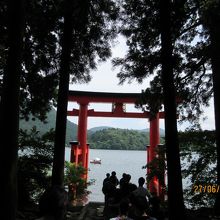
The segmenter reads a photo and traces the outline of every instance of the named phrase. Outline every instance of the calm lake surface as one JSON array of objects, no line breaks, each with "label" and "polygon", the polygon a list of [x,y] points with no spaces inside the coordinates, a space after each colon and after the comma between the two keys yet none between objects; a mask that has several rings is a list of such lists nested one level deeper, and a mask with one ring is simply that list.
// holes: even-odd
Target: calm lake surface
[{"label": "calm lake surface", "polygon": [[[138,182],[138,178],[142,176],[145,178],[146,170],[141,168],[144,165],[146,165],[147,157],[146,151],[139,151],[117,150],[108,150],[90,149],[89,156],[89,161],[97,157],[102,160],[102,164],[95,164],[89,163],[89,180],[94,179],[95,183],[89,187],[90,194],[88,200],[91,201],[95,201],[104,202],[104,196],[102,192],[102,183],[105,176],[107,172],[111,173],[112,171],[116,171],[118,179],[120,179],[123,173],[127,173],[131,175],[131,182],[137,184]],[[66,148],[66,155],[65,157],[68,162],[70,159],[70,148]]]}]

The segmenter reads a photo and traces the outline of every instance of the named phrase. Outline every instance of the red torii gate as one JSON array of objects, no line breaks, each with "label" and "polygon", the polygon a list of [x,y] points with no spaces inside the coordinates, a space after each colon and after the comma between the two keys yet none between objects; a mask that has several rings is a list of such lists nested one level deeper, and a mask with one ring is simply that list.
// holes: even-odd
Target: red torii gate
[{"label": "red torii gate", "polygon": [[[74,109],[68,112],[68,116],[78,116],[78,142],[71,142],[71,161],[77,164],[80,163],[86,168],[88,168],[88,163],[89,147],[87,143],[87,117],[111,117],[134,118],[150,118],[150,113],[146,111],[140,112],[126,112],[124,108],[123,109],[124,104],[134,104],[140,97],[141,93],[110,93],[96,92],[74,91],[69,91],[68,102],[77,102],[79,105],[79,109]],[[156,117],[150,120],[150,144],[147,150],[147,163],[151,162],[156,156],[155,148],[160,144],[159,123],[159,119],[164,117],[164,112],[160,112],[156,114]],[[89,103],[112,103],[114,107],[111,112],[97,111],[93,109],[88,109]],[[149,189],[151,192],[156,190],[158,196],[163,196],[162,187],[159,183],[158,179],[154,178],[149,185]],[[149,173],[149,168],[147,172]]]}]

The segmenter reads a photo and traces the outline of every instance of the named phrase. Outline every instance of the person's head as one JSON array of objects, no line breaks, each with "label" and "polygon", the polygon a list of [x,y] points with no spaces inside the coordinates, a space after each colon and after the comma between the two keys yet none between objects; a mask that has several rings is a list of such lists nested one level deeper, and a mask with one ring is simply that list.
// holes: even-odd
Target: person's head
[{"label": "person's head", "polygon": [[109,178],[110,177],[110,173],[106,173],[106,177]]},{"label": "person's head", "polygon": [[68,194],[63,187],[59,186],[52,186],[44,192],[40,199],[39,203],[39,207],[40,211],[43,216],[52,216],[55,218],[53,219],[58,219],[62,216],[65,216],[67,204],[68,202]]},{"label": "person's head", "polygon": [[141,176],[138,180],[138,182],[139,186],[143,186],[145,182],[145,179],[142,177]]},{"label": "person's head", "polygon": [[131,175],[130,174],[126,174],[126,182],[129,183],[131,179]]},{"label": "person's head", "polygon": [[128,174],[124,173],[122,175],[123,178],[126,178],[126,175]]},{"label": "person's head", "polygon": [[116,176],[116,172],[114,171],[113,170],[111,174],[113,175],[111,176]]}]

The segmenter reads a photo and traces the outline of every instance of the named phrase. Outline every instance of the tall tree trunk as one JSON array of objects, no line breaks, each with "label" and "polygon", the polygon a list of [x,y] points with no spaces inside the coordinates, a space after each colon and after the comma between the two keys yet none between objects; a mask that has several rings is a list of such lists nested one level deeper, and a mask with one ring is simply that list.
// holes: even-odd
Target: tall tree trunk
[{"label": "tall tree trunk", "polygon": [[2,217],[3,215],[5,220],[15,220],[16,216],[17,202],[17,170],[18,148],[19,115],[19,94],[20,86],[21,66],[21,62],[23,42],[24,16],[24,0],[9,0],[8,3],[8,55],[6,67],[4,74],[3,83],[3,89],[1,98],[0,111],[0,132],[1,148],[0,155],[1,179],[0,183],[1,195],[1,200],[0,211]]},{"label": "tall tree trunk", "polygon": [[160,0],[160,14],[161,36],[161,44],[162,78],[162,82],[164,97],[165,121],[165,139],[167,160],[168,174],[168,196],[169,216],[169,220],[181,220],[185,219],[185,215],[183,197],[182,186],[181,167],[180,162],[179,145],[177,127],[176,114],[177,116],[176,107],[176,92],[174,83],[174,79],[172,58],[173,48],[172,44],[171,23],[170,19],[171,9],[170,0]]},{"label": "tall tree trunk", "polygon": [[88,13],[88,9],[89,1],[87,0],[82,1],[78,0],[73,1],[71,0],[65,0],[64,25],[63,35],[61,44],[62,48],[60,66],[59,90],[58,95],[57,115],[56,120],[55,142],[54,151],[54,155],[52,175],[52,185],[63,185],[64,177],[65,146],[66,128],[68,97],[69,86],[69,82],[71,55],[71,49],[75,43],[72,40],[72,36],[74,29],[79,29],[76,31],[83,31],[87,21]]},{"label": "tall tree trunk", "polygon": [[69,82],[70,59],[71,47],[71,41],[73,29],[72,20],[72,9],[70,0],[66,0],[65,3],[64,26],[62,42],[61,41],[62,49],[60,65],[60,75],[59,82],[58,101],[57,110],[56,123],[55,138],[54,155],[52,175],[52,185],[63,185],[64,177],[64,172],[65,150],[66,124],[68,98]]},{"label": "tall tree trunk", "polygon": [[[212,66],[213,80],[214,100],[215,124],[216,132],[216,137],[217,157],[217,184],[220,185],[220,52],[219,54],[220,48],[220,29],[219,31],[220,15],[218,14],[210,17],[212,17],[210,24],[209,22],[209,29],[211,41],[211,60]],[[215,210],[216,214],[220,215],[220,208],[219,210],[220,204],[220,192],[218,192],[216,199],[215,206]],[[218,3],[218,8],[220,8],[220,3]]]}]

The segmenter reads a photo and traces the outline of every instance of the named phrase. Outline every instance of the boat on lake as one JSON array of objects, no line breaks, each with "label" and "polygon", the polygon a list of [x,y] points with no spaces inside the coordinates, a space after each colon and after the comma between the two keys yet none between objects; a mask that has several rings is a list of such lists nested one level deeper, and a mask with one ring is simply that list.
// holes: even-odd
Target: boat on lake
[{"label": "boat on lake", "polygon": [[99,158],[94,158],[96,159],[90,160],[90,163],[97,164],[101,164],[101,159]]}]

